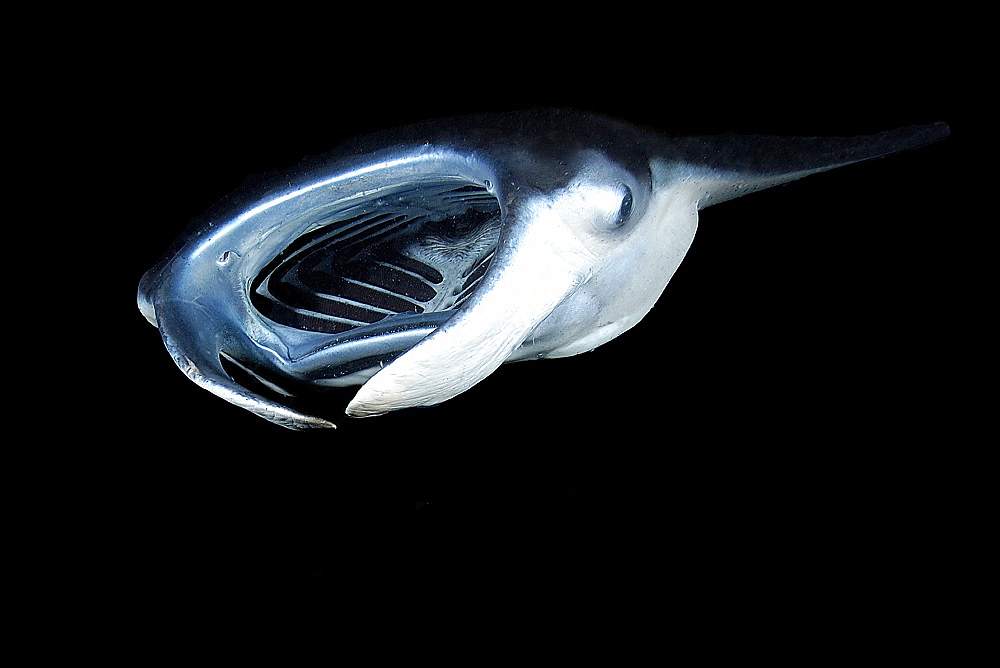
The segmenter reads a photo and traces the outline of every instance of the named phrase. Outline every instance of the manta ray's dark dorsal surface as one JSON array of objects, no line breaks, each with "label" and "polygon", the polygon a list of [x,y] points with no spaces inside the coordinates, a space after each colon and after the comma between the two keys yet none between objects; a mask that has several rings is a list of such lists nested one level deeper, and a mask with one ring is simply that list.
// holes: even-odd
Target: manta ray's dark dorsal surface
[{"label": "manta ray's dark dorsal surface", "polygon": [[142,278],[138,299],[141,311],[158,328],[169,354],[190,379],[222,398],[289,428],[330,427],[334,424],[301,408],[303,400],[320,401],[328,388],[363,385],[347,408],[348,415],[365,416],[413,406],[434,405],[464,392],[507,361],[575,355],[603,344],[635,325],[655,303],[692,242],[700,208],[818,172],[928,144],[948,135],[945,124],[916,126],[858,138],[807,138],[730,135],[672,138],[603,117],[558,109],[435,120],[358,139],[327,155],[244,189],[193,223],[168,254]]}]

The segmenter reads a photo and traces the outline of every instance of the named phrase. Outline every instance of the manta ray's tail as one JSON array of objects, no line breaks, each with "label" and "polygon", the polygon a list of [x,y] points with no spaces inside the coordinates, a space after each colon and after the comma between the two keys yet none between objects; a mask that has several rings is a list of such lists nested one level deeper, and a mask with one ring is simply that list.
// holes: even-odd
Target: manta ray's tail
[{"label": "manta ray's tail", "polygon": [[820,172],[855,163],[925,146],[948,136],[950,129],[945,122],[904,127],[869,136],[847,137],[797,137],[750,135],[724,135],[691,138],[675,143],[676,160],[706,185],[705,194],[698,203],[701,208]]}]

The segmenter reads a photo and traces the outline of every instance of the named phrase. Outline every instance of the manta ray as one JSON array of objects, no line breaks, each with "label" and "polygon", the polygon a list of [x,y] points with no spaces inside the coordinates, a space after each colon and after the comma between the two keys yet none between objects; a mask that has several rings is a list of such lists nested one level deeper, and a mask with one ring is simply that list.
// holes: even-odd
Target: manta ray
[{"label": "manta ray", "polygon": [[434,120],[362,137],[284,173],[257,180],[195,220],[163,258],[142,277],[138,292],[139,311],[158,329],[168,353],[188,378],[217,396],[289,429],[335,427],[333,421],[303,409],[302,397],[323,398],[333,388],[361,385],[345,410],[347,416],[366,417],[406,408],[437,405],[467,391],[506,362],[571,356],[592,350],[636,326],[657,301],[694,239],[700,209],[819,172],[929,144],[949,134],[944,123],[901,128],[866,137],[800,137],[737,135],[671,137],[607,117],[555,108]]}]

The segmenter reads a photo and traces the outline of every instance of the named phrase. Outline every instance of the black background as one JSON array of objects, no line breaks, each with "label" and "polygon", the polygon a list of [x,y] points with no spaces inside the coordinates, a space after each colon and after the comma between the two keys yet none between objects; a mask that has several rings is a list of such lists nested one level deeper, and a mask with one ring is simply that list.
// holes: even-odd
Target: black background
[{"label": "black background", "polygon": [[[100,406],[75,426],[101,444],[88,449],[88,464],[102,470],[87,495],[102,500],[101,522],[116,545],[109,558],[132,580],[137,598],[291,591],[422,615],[429,602],[518,596],[523,607],[630,594],[693,619],[711,619],[717,607],[750,615],[763,600],[791,610],[844,603],[860,608],[924,609],[944,585],[914,586],[951,538],[956,484],[970,445],[951,406],[954,340],[941,335],[958,312],[948,263],[968,245],[956,176],[967,127],[959,109],[961,56],[951,46],[949,25],[933,17],[866,16],[811,19],[773,27],[735,25],[723,36],[687,16],[641,33],[620,16],[574,29],[535,26],[466,35],[424,19],[386,39],[363,28],[295,23],[242,32],[236,25],[121,42],[89,70],[99,84],[84,152],[109,162],[97,174],[121,204],[100,209],[119,242],[99,264],[112,277],[99,300],[115,314],[113,362],[103,353],[98,367],[114,366],[114,389],[82,400]],[[903,125],[947,121],[954,135],[938,145],[817,176],[704,210],[694,246],[656,307],[639,326],[594,352],[574,358],[505,366],[474,389],[439,407],[343,422],[336,431],[297,433],[272,425],[197,388],[178,371],[133,303],[137,281],[186,223],[254,174],[288,167],[360,133],[431,117],[536,106],[564,106],[607,114],[673,133],[865,134]]]}]

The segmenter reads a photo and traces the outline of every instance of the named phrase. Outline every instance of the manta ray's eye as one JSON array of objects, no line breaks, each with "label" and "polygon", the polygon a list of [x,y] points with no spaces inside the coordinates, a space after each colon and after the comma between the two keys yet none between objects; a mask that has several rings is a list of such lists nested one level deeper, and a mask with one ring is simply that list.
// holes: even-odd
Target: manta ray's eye
[{"label": "manta ray's eye", "polygon": [[626,222],[632,213],[633,203],[633,197],[631,189],[627,185],[622,187],[624,187],[625,193],[622,199],[619,211],[616,220],[616,226],[620,226]]}]

